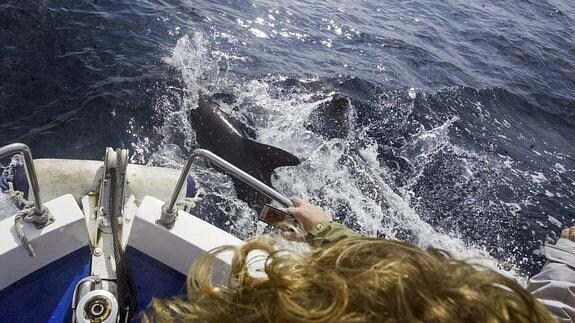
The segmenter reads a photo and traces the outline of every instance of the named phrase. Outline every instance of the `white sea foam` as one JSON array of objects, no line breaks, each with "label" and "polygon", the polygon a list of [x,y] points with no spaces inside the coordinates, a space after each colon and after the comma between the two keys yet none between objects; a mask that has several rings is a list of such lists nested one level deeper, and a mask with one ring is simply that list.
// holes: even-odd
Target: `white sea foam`
[{"label": "white sea foam", "polygon": [[[299,166],[279,168],[273,181],[274,187],[286,195],[296,194],[320,204],[331,214],[341,213],[342,207],[346,210],[343,221],[354,225],[363,233],[369,235],[385,235],[394,240],[399,232],[408,232],[413,241],[423,248],[430,247],[442,248],[463,259],[473,258],[475,262],[497,269],[499,261],[489,256],[484,247],[467,243],[455,232],[440,232],[427,223],[409,204],[410,191],[397,192],[389,185],[390,177],[385,167],[378,162],[378,144],[367,135],[366,130],[356,125],[354,115],[349,119],[351,131],[347,137],[327,140],[306,129],[304,125],[311,112],[329,99],[329,95],[318,96],[318,93],[284,93],[280,95],[274,86],[282,77],[276,77],[260,80],[244,81],[235,79],[233,75],[223,74],[217,69],[215,59],[208,55],[202,34],[195,34],[192,41],[186,36],[181,38],[170,56],[164,61],[180,71],[185,88],[180,91],[183,95],[177,109],[170,105],[171,100],[158,100],[157,113],[164,115],[166,121],[157,131],[163,137],[162,144],[155,149],[142,149],[138,146],[146,143],[145,138],[134,147],[146,155],[136,160],[166,164],[172,163],[183,164],[182,148],[174,145],[174,137],[184,135],[186,146],[194,141],[194,135],[186,116],[187,110],[196,107],[198,89],[212,94],[216,91],[233,92],[238,102],[250,102],[241,106],[242,110],[224,106],[221,107],[242,121],[252,116],[258,141],[284,149],[297,155],[303,161]],[[422,166],[443,149],[462,150],[449,142],[448,131],[457,118],[453,117],[435,128],[421,131],[403,150],[415,167]],[[223,201],[217,206],[237,219],[234,223],[230,223],[232,232],[253,230],[252,215],[243,202],[232,202],[229,196],[233,191],[229,181],[218,176],[221,181],[211,182],[214,186],[227,184],[229,188],[211,194],[219,194]],[[473,167],[468,165],[468,176],[474,176]],[[237,21],[247,29],[251,22]],[[514,272],[498,269],[520,279]],[[406,107],[405,116],[410,115],[412,107]],[[542,180],[545,176],[537,174],[533,180]],[[258,226],[257,232],[261,232],[263,226]],[[198,176],[202,177],[201,171],[197,170]]]},{"label": "white sea foam", "polygon": [[15,206],[14,202],[7,193],[0,193],[0,221],[12,216],[16,215],[19,211],[17,207]]},{"label": "white sea foam", "polygon": [[539,172],[534,172],[534,174],[530,175],[531,178],[533,183],[539,184],[545,182],[543,181],[547,181],[547,179],[543,173]]},{"label": "white sea foam", "polygon": [[[17,214],[19,210],[14,203],[14,200],[10,198],[10,196],[8,193],[0,192],[0,221],[13,216]],[[18,166],[23,164],[22,157],[19,155],[14,155],[11,160],[9,164],[5,166],[0,165],[0,172],[4,176],[12,176],[14,168]]]},{"label": "white sea foam", "polygon": [[556,162],[555,167],[558,171],[560,173],[565,173],[566,171],[566,170],[565,166],[559,163],[557,163]]},{"label": "white sea foam", "polygon": [[556,226],[560,228],[563,228],[563,224],[558,220],[552,216],[548,215],[548,218],[549,222],[550,222]]},{"label": "white sea foam", "polygon": [[517,216],[520,211],[522,210],[521,206],[517,203],[503,203],[509,207],[509,211],[515,216]]}]

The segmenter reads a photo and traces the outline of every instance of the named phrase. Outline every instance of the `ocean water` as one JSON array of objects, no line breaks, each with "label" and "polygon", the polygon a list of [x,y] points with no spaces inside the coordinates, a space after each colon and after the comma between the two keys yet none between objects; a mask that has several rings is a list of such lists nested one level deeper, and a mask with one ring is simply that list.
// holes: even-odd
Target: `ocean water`
[{"label": "ocean water", "polygon": [[[544,262],[538,251],[543,242],[556,240],[561,229],[574,223],[575,212],[575,2],[564,0],[528,0],[486,1],[476,4],[460,0],[436,1],[319,1],[315,0],[269,1],[94,0],[25,1],[4,0],[0,5],[0,145],[20,141],[30,145],[36,157],[100,159],[106,146],[130,148],[132,163],[180,167],[196,145],[195,133],[185,115],[195,107],[198,91],[233,94],[235,102],[222,108],[245,124],[257,141],[286,149],[302,159],[302,165],[279,169],[273,177],[274,188],[287,195],[300,195],[322,205],[336,219],[365,234],[387,237],[445,249],[462,258],[478,257],[521,280],[536,272]],[[210,170],[194,169],[194,174],[210,192],[200,209],[204,218],[244,238],[262,231],[245,204],[234,199],[233,187],[226,177]],[[314,112],[335,94],[351,102],[343,122],[335,122],[331,116]],[[337,137],[310,129],[310,123],[322,129],[336,129]]]}]

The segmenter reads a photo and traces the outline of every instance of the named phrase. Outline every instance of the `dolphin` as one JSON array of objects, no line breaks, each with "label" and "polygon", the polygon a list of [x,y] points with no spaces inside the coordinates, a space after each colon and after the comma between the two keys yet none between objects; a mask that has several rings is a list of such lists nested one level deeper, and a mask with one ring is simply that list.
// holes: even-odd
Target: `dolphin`
[{"label": "dolphin", "polygon": [[[309,117],[304,123],[304,127],[308,130],[321,137],[325,140],[338,139],[345,139],[353,135],[352,133],[355,126],[352,118],[353,112],[350,98],[340,94],[333,94],[329,100],[322,103],[310,113]],[[398,155],[398,150],[402,147],[402,143],[392,142],[389,144],[380,146],[378,150],[381,161],[388,167],[398,172],[406,173],[413,171],[413,167],[406,158]],[[406,184],[397,182],[400,186]],[[398,180],[402,178],[397,176]],[[347,140],[355,140],[351,138]]]},{"label": "dolphin", "polygon": [[[217,100],[221,95],[208,96],[200,93],[197,107],[188,111],[188,118],[196,133],[196,141],[201,148],[209,150],[271,187],[271,176],[276,168],[286,166],[295,166],[300,164],[300,160],[292,154],[284,150],[257,142],[249,138],[246,128],[243,124],[226,113],[221,109]],[[244,201],[257,210],[262,207],[271,200],[239,180],[233,178],[234,184],[238,198]]]},{"label": "dolphin", "polygon": [[333,95],[330,100],[321,104],[313,111],[310,114],[304,125],[307,130],[311,131],[328,140],[336,138],[346,138],[350,132],[350,118],[351,108],[349,99],[340,95]]}]

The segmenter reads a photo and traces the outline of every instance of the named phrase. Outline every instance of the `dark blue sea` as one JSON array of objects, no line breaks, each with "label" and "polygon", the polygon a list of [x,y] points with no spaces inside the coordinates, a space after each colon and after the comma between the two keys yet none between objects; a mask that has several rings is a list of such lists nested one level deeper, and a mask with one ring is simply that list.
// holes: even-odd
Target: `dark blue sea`
[{"label": "dark blue sea", "polygon": [[[301,195],[325,207],[335,218],[368,235],[381,236],[444,248],[460,257],[489,256],[520,279],[536,272],[544,264],[538,248],[546,241],[556,240],[561,229],[574,223],[575,212],[575,2],[568,0],[520,0],[471,2],[460,0],[375,1],[299,0],[286,1],[74,0],[1,0],[0,9],[0,145],[21,141],[31,146],[36,158],[101,159],[106,146],[129,148],[132,163],[179,167],[197,144],[186,113],[196,105],[198,91],[233,95],[233,103],[221,107],[249,128],[254,139],[290,151],[302,159],[302,165],[279,169],[273,177],[274,187],[286,195]],[[243,237],[254,234],[253,217],[244,204],[234,201],[230,181],[213,174],[205,184],[210,190],[204,217]],[[349,100],[350,108],[336,115],[317,109],[336,95]]]}]

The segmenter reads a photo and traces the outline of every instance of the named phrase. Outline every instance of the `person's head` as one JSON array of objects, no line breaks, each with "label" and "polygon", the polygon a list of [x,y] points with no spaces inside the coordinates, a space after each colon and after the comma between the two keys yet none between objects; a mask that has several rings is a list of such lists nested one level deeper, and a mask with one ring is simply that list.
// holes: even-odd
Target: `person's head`
[{"label": "person's head", "polygon": [[[227,250],[223,247],[199,259],[192,268],[188,280],[188,298],[153,300],[151,309],[144,320],[165,322],[182,321],[225,322],[477,322],[553,322],[551,314],[532,296],[513,280],[487,269],[478,270],[474,266],[454,259],[446,252],[435,249],[424,251],[415,246],[404,243],[372,238],[350,239],[341,241],[330,246],[308,252],[274,251],[272,238],[260,238],[248,242],[237,249],[231,267],[229,280],[225,286],[213,286],[210,275],[215,254]],[[265,265],[266,277],[255,277],[250,267],[248,254],[255,250],[261,250],[269,255]]]}]

